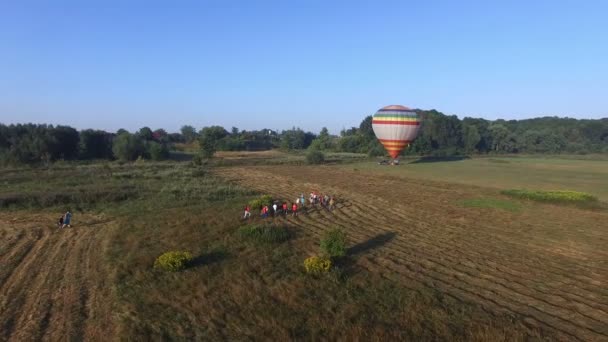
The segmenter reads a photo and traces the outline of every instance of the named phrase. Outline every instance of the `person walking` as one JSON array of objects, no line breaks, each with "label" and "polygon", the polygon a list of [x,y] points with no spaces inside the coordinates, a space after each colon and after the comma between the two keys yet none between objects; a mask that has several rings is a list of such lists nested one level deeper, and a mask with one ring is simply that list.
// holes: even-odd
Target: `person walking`
[{"label": "person walking", "polygon": [[57,226],[58,228],[62,228],[64,220],[64,216],[62,215],[58,220]]},{"label": "person walking", "polygon": [[288,211],[288,206],[286,202],[283,202],[282,207],[283,212],[284,216],[286,216]]},{"label": "person walking", "polygon": [[329,205],[329,209],[332,210],[334,208],[335,202],[333,195],[331,198],[330,196]]},{"label": "person walking", "polygon": [[63,223],[62,228],[71,227],[71,223],[72,213],[68,210],[64,215],[63,219]]},{"label": "person walking", "polygon": [[250,207],[248,206],[249,205],[245,206],[244,210],[244,214],[243,219],[246,219],[250,217],[251,215],[250,211]]},{"label": "person walking", "polygon": [[300,203],[301,207],[304,207],[305,205],[305,199],[303,194],[301,194],[300,197]]},{"label": "person walking", "polygon": [[272,207],[273,209],[273,217],[277,215],[278,211],[277,213],[278,206],[276,202],[275,202]]}]

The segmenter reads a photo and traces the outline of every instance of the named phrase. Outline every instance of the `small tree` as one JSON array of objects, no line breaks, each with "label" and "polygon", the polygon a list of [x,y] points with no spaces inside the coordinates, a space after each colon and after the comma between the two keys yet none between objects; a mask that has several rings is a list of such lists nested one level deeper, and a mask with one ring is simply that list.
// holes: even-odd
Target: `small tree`
[{"label": "small tree", "polygon": [[149,142],[147,149],[151,159],[156,161],[163,160],[167,159],[169,156],[169,151],[166,145],[166,144],[154,142]]},{"label": "small tree", "polygon": [[109,133],[99,130],[88,129],[80,132],[80,145],[81,157],[87,159],[112,159],[112,137]]},{"label": "small tree", "polygon": [[215,153],[216,152],[219,140],[225,137],[228,133],[223,127],[219,126],[209,126],[211,127],[206,127],[201,130],[199,140],[202,156],[206,158],[212,158]]},{"label": "small tree", "polygon": [[181,134],[185,140],[185,142],[189,143],[195,140],[198,136],[198,135],[194,127],[189,125],[185,125],[181,127]]},{"label": "small tree", "polygon": [[114,141],[112,149],[115,157],[123,161],[130,161],[134,160],[143,155],[145,151],[143,142],[141,138],[137,135],[126,133],[124,133],[117,136]]},{"label": "small tree", "polygon": [[147,127],[143,127],[138,131],[138,135],[145,140],[153,140],[153,134],[152,130],[149,127],[145,126]]}]

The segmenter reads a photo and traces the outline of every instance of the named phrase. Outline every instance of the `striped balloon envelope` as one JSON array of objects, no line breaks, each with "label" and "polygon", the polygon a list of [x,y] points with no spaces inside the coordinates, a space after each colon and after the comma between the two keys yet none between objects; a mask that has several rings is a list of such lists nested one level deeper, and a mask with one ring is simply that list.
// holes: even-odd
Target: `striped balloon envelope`
[{"label": "striped balloon envelope", "polygon": [[399,105],[391,105],[382,108],[377,111],[373,117],[372,124],[373,131],[378,139],[383,145],[393,159],[398,157],[402,150],[410,144],[417,136],[421,121],[419,115],[414,111],[407,107]]}]

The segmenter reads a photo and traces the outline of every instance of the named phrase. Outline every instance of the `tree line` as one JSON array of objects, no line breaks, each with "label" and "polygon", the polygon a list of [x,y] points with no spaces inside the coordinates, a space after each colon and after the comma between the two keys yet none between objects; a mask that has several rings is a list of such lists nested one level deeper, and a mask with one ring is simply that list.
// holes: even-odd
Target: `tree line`
[{"label": "tree line", "polygon": [[[372,127],[372,116],[367,116],[358,126],[342,130],[339,135],[331,135],[325,127],[317,134],[294,127],[280,132],[269,129],[247,131],[232,127],[230,131],[220,126],[209,126],[197,131],[193,126],[184,125],[178,133],[168,133],[163,129],[151,130],[148,126],[132,133],[122,129],[114,133],[98,130],[88,129],[79,131],[69,126],[38,124],[0,124],[0,164],[23,164],[48,163],[59,160],[114,159],[129,161],[139,158],[161,160],[169,157],[170,151],[182,145],[198,146],[202,157],[209,158],[217,151],[251,151],[278,148],[288,151],[295,150],[348,152],[363,153],[373,156],[386,156],[383,146],[376,140]],[[596,120],[548,117],[520,120],[488,120],[468,117],[461,119],[433,110],[419,110],[422,120],[418,138],[402,153],[407,155],[444,156],[497,153],[580,153],[608,153],[608,118]]]}]

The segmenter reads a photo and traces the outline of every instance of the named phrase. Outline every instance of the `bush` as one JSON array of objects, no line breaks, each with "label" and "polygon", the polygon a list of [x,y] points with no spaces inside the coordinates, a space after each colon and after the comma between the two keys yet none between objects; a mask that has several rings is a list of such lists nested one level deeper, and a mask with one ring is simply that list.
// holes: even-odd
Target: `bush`
[{"label": "bush", "polygon": [[199,153],[200,154],[195,154],[192,159],[192,161],[191,161],[194,166],[201,166],[205,164],[205,158]]},{"label": "bush", "polygon": [[261,208],[266,205],[270,206],[273,204],[273,200],[272,196],[268,195],[264,195],[260,197],[249,202],[249,204],[252,210],[256,210]]},{"label": "bush", "polygon": [[176,272],[185,269],[188,265],[193,259],[193,257],[191,253],[184,251],[171,251],[163,254],[157,258],[154,264],[154,268],[158,268],[173,272]]},{"label": "bush", "polygon": [[332,264],[330,259],[326,257],[321,257],[313,256],[305,259],[304,264],[305,269],[307,273],[315,274],[326,273],[331,269]]},{"label": "bush", "polygon": [[333,258],[338,257],[342,257],[346,255],[346,235],[341,229],[335,228],[325,233],[325,234],[320,243],[320,247],[323,253],[328,257]]},{"label": "bush", "polygon": [[316,150],[310,150],[306,155],[306,160],[308,164],[320,164],[324,162],[325,158],[325,156],[323,152]]},{"label": "bush", "polygon": [[239,228],[239,234],[243,237],[258,243],[279,243],[288,240],[290,236],[289,231],[285,227],[281,226],[259,225],[250,225]]}]

